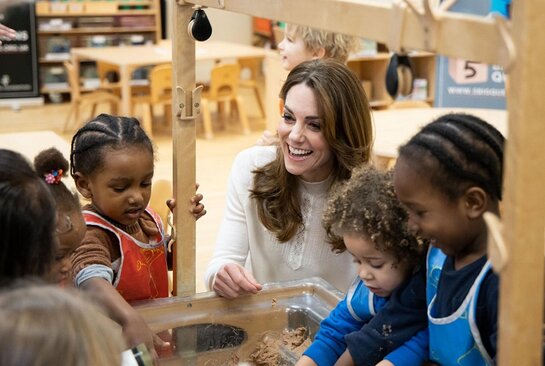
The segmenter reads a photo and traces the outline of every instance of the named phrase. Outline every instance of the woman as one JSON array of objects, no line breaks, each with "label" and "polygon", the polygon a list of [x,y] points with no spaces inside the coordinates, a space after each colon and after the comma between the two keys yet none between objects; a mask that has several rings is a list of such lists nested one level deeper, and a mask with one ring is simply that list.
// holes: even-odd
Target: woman
[{"label": "woman", "polygon": [[208,266],[205,277],[206,285],[221,296],[233,298],[245,293],[255,293],[262,289],[261,283],[301,279],[316,276],[321,277],[345,292],[355,275],[355,268],[349,253],[335,253],[330,250],[321,221],[322,212],[330,189],[335,183],[349,178],[353,167],[369,161],[372,138],[372,129],[369,105],[359,79],[343,64],[330,60],[314,60],[300,64],[291,71],[280,93],[282,118],[278,127],[279,144],[272,146],[256,146],[242,152],[236,158],[229,180],[225,216],[220,229],[213,258]]}]

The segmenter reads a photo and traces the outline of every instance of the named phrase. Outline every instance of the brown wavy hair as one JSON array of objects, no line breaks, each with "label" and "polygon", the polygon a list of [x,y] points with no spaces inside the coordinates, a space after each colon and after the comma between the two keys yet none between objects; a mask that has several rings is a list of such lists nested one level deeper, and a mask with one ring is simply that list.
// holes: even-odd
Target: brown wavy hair
[{"label": "brown wavy hair", "polygon": [[[290,72],[280,92],[280,98],[285,101],[287,93],[295,85],[303,84],[314,90],[322,123],[322,132],[331,149],[334,161],[332,174],[334,182],[350,179],[352,168],[369,161],[373,136],[369,104],[361,83],[355,74],[343,64],[330,59],[321,59],[301,63]],[[276,160],[254,171],[254,183],[250,197],[256,200],[258,214],[261,222],[281,242],[287,242],[294,236],[303,224],[298,189],[298,179],[286,170],[282,149],[277,148]]]}]

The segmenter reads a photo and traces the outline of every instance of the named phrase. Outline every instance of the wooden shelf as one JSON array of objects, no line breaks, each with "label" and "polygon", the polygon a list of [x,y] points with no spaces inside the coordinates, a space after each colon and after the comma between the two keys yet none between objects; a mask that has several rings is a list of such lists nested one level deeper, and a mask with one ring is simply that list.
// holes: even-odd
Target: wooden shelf
[{"label": "wooden shelf", "polygon": [[[390,59],[390,54],[386,52],[380,52],[375,55],[354,56],[349,58],[348,63],[348,67],[357,74],[361,80],[370,82],[371,88],[371,95],[368,95],[371,107],[379,109],[385,108],[393,102],[386,89],[385,80],[386,74]],[[410,52],[409,56],[413,65],[414,73],[414,78],[427,79],[427,98],[424,100],[428,103],[433,103],[435,88],[435,54],[428,52]]]},{"label": "wooden shelf", "polygon": [[111,14],[109,13],[93,13],[89,12],[69,13],[47,13],[38,15],[41,18],[51,18],[86,17],[112,16],[134,16],[151,15],[155,15],[156,11],[154,10],[147,10],[119,10],[116,12]]},{"label": "wooden shelf", "polygon": [[157,28],[153,27],[99,27],[77,28],[73,28],[69,30],[38,30],[38,35],[68,35],[91,34],[100,34],[123,33],[130,33],[155,32]]},{"label": "wooden shelf", "polygon": [[[161,38],[160,0],[125,0],[83,1],[76,0],[68,1],[55,1],[37,0],[36,5],[36,15],[38,24],[46,23],[42,27],[52,28],[51,23],[61,23],[57,28],[71,24],[72,28],[66,29],[38,29],[37,33],[40,46],[39,64],[42,76],[42,83],[53,81],[60,77],[50,75],[59,73],[58,69],[66,59],[46,58],[47,53],[67,52],[69,60],[69,49],[73,47],[88,47],[94,44],[93,36],[104,36],[106,45],[113,45],[131,43],[131,35],[140,35],[146,43],[152,42],[157,43]],[[42,84],[41,92],[45,94],[50,93],[69,93],[70,89],[61,85],[52,87]],[[82,87],[82,91],[89,91],[94,89]],[[94,21],[89,18],[100,18]],[[128,19],[121,19],[125,17],[131,17]],[[55,21],[51,19],[61,19]],[[142,17],[147,19],[138,19]]]}]

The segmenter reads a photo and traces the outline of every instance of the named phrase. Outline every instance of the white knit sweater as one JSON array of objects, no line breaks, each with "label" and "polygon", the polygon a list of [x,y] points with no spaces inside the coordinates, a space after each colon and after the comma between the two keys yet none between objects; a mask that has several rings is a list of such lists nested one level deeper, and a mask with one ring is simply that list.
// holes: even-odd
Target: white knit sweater
[{"label": "white knit sweater", "polygon": [[299,193],[301,197],[304,228],[287,243],[279,243],[271,232],[264,227],[258,217],[255,201],[249,198],[249,190],[253,185],[253,176],[252,171],[274,160],[276,153],[276,146],[256,146],[240,152],[234,162],[229,179],[227,193],[227,204],[216,242],[214,255],[205,272],[205,282],[209,289],[217,270],[226,263],[237,263],[251,270],[257,281],[262,284],[272,282],[302,279],[318,276],[345,293],[356,274],[356,267],[349,253],[336,254],[331,251],[322,224],[322,213],[327,201],[330,179],[321,182],[311,183],[300,180]]}]

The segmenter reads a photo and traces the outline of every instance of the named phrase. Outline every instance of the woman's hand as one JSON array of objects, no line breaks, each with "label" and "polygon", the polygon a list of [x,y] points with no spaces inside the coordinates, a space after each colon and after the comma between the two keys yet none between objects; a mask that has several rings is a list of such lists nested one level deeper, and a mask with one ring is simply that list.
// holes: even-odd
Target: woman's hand
[{"label": "woman's hand", "polygon": [[1,39],[3,37],[10,39],[15,39],[16,37],[16,31],[0,23],[0,44],[2,44]]},{"label": "woman's hand", "polygon": [[250,271],[249,271],[237,264],[230,263],[221,267],[219,271],[216,274],[211,288],[220,296],[231,299],[247,293],[256,293],[262,289],[262,285],[257,282]]}]

